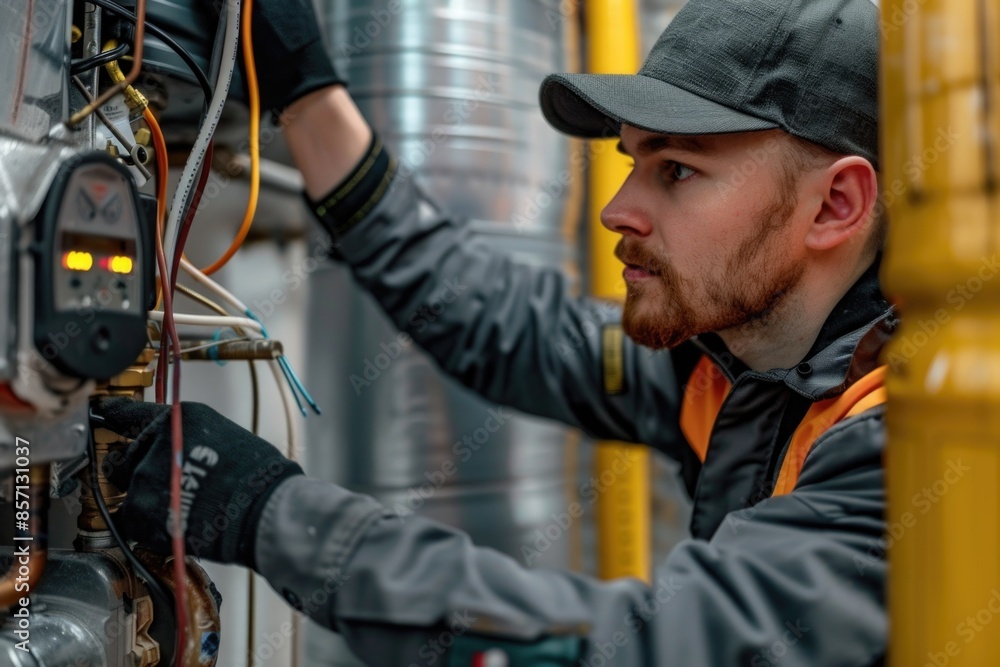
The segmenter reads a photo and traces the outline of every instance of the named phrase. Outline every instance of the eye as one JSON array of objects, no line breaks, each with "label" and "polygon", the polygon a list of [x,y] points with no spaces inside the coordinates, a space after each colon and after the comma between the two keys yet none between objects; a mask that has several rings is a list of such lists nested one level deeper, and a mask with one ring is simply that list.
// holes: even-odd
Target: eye
[{"label": "eye", "polygon": [[696,173],[693,169],[683,164],[672,161],[667,161],[663,163],[662,171],[665,177],[672,182],[677,182],[687,180]]}]

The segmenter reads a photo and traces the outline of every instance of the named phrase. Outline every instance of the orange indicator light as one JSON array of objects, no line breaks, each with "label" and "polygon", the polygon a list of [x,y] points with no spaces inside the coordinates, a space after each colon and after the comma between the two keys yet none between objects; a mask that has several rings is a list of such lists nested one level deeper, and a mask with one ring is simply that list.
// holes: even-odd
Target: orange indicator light
[{"label": "orange indicator light", "polygon": [[115,273],[120,274],[128,274],[132,272],[133,268],[133,261],[130,257],[122,256],[118,256],[110,258],[110,270]]},{"label": "orange indicator light", "polygon": [[90,270],[93,266],[93,258],[90,253],[79,251],[71,251],[64,254],[63,259],[63,267],[69,270],[85,272]]}]

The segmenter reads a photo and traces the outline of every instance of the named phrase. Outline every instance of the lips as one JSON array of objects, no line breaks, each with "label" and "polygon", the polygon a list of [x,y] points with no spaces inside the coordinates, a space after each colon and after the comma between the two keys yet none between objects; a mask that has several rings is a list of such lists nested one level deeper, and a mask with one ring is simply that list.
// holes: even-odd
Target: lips
[{"label": "lips", "polygon": [[626,281],[631,282],[648,279],[654,277],[656,274],[644,268],[633,265],[627,265],[623,271],[623,276]]},{"label": "lips", "polygon": [[625,266],[623,273],[626,281],[634,281],[646,279],[658,276],[659,272],[651,267],[656,265],[656,259],[652,253],[637,243],[628,241],[623,238],[615,248],[615,255]]}]

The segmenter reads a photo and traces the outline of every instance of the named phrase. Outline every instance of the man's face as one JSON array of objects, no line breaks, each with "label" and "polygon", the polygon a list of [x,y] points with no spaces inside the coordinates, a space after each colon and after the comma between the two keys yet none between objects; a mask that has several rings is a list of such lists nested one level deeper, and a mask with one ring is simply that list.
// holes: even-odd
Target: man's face
[{"label": "man's face", "polygon": [[796,220],[796,189],[782,168],[784,139],[779,131],[685,137],[655,134],[623,125],[620,149],[634,158],[635,166],[624,185],[602,214],[602,223],[622,236],[615,253],[626,265],[624,276],[628,290],[622,322],[626,333],[639,344],[655,348],[672,348],[696,334],[725,331],[764,323],[798,283],[805,269],[805,247],[803,241],[808,226]]}]

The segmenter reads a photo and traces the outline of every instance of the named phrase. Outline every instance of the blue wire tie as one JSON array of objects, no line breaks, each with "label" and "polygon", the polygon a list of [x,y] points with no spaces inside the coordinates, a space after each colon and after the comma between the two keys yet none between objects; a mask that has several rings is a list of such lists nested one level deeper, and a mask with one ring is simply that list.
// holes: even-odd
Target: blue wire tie
[{"label": "blue wire tie", "polygon": [[[218,355],[218,346],[209,347],[208,354],[209,358],[215,362],[218,366],[225,366],[228,362],[224,360],[219,360]],[[217,329],[213,338],[213,342],[217,342],[221,340],[222,329]]]}]

